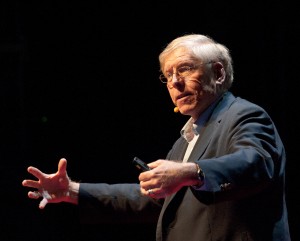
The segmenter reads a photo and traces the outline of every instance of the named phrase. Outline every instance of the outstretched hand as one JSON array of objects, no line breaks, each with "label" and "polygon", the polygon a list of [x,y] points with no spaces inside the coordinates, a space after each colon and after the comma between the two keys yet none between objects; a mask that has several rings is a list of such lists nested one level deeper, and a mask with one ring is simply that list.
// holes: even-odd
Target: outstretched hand
[{"label": "outstretched hand", "polygon": [[42,172],[38,169],[32,166],[28,167],[27,171],[39,180],[23,180],[22,185],[28,187],[37,189],[38,190],[28,192],[28,198],[35,199],[42,198],[38,208],[42,209],[49,203],[56,203],[66,201],[68,201],[69,195],[70,197],[69,190],[70,180],[67,174],[66,168],[67,166],[67,159],[61,158],[58,164],[58,172],[51,174],[47,174]]}]

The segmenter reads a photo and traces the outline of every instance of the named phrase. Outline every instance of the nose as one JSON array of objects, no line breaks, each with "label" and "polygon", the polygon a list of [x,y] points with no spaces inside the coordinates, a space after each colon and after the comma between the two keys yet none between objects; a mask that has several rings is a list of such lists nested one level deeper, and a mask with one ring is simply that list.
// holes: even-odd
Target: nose
[{"label": "nose", "polygon": [[179,81],[177,77],[177,73],[174,71],[172,75],[172,82],[173,84],[178,82]]},{"label": "nose", "polygon": [[171,89],[177,86],[177,87],[179,86],[181,82],[181,78],[179,77],[178,76],[175,71],[172,75],[172,79],[170,83],[168,85],[169,88]]}]

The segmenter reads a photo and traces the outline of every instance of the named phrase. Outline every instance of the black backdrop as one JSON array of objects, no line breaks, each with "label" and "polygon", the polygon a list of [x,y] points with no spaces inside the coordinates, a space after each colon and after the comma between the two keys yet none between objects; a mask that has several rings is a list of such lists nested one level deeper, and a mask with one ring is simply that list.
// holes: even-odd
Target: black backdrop
[{"label": "black backdrop", "polygon": [[293,240],[299,240],[299,212],[297,156],[298,141],[298,98],[297,94],[299,53],[297,43],[299,28],[296,7],[287,2],[267,1],[260,3],[251,2],[233,3],[215,1],[157,2],[131,2],[125,1],[68,3],[64,2],[2,1],[0,5],[1,16],[0,41],[1,144],[0,148],[1,172],[1,241],[34,240],[106,240],[154,240],[155,226],[148,224],[113,223],[94,225],[80,223],[76,207],[68,204],[49,205],[43,210],[38,210],[38,201],[27,199],[27,189],[21,186],[22,180],[30,177],[25,170],[31,164],[48,173],[56,172],[59,158],[66,157],[68,161],[68,172],[71,178],[85,182],[136,182],[138,173],[131,163],[133,157],[138,156],[148,162],[164,157],[177,137],[186,117],[173,113],[173,107],[166,90],[158,80],[158,54],[169,41],[178,36],[187,33],[205,33],[230,48],[234,60],[235,78],[233,93],[259,104],[267,110],[273,118],[286,146],[288,159],[287,170],[287,198],[291,231]]}]

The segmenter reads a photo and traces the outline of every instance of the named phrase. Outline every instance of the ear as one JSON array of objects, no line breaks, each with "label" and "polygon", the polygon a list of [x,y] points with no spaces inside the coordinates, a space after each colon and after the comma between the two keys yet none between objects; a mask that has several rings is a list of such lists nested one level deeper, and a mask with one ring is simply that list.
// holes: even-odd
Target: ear
[{"label": "ear", "polygon": [[213,63],[213,69],[215,80],[217,85],[222,85],[225,80],[226,74],[223,64],[220,62],[217,62]]}]

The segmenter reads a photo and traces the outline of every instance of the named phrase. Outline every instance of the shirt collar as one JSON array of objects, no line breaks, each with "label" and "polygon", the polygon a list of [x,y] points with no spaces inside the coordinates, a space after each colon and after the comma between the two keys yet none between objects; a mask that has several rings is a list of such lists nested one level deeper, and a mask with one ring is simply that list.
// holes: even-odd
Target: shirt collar
[{"label": "shirt collar", "polygon": [[219,101],[221,97],[220,97],[207,108],[194,123],[194,119],[190,118],[183,127],[180,132],[181,136],[187,140],[189,142],[193,139],[194,135],[199,135],[201,129],[207,121],[213,110]]}]

